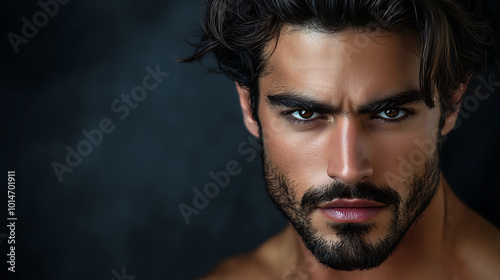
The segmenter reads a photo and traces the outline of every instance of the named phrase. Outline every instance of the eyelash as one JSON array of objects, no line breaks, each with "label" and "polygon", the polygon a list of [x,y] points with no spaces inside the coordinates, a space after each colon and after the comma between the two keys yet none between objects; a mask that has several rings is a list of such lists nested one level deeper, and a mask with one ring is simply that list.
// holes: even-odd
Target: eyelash
[{"label": "eyelash", "polygon": [[295,124],[305,125],[314,123],[315,122],[325,119],[327,118],[322,114],[320,114],[320,116],[311,120],[304,120],[298,119],[292,116],[292,114],[299,111],[303,110],[305,109],[300,109],[296,110],[291,110],[283,112],[282,113],[283,117],[288,121]]},{"label": "eyelash", "polygon": [[[412,117],[416,114],[414,110],[410,109],[398,108],[388,108],[390,109],[385,109],[378,112],[374,115],[373,119],[376,119],[381,121],[385,123],[394,124],[400,123],[407,120]],[[384,111],[389,110],[391,109],[394,110],[401,110],[406,112],[407,113],[403,116],[396,119],[388,119],[380,117],[377,117],[377,115]]]},{"label": "eyelash", "polygon": [[[372,119],[378,120],[384,123],[391,124],[397,124],[407,120],[412,117],[416,114],[414,110],[410,109],[396,108],[390,108],[379,111],[372,116]],[[319,115],[321,116],[311,120],[301,120],[291,116],[291,114],[305,109],[299,109],[297,110],[291,110],[282,112],[283,117],[288,121],[292,123],[303,125],[311,124],[315,122],[327,119],[327,117],[322,114]],[[405,116],[395,119],[388,119],[380,117],[377,117],[378,114],[389,109],[396,110],[402,110],[406,112]]]}]

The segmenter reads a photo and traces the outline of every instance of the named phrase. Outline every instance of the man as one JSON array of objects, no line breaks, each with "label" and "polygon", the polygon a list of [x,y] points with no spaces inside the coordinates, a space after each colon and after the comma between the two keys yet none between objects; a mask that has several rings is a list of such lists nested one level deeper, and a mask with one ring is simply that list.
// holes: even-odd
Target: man
[{"label": "man", "polygon": [[199,60],[208,53],[214,54],[221,71],[235,81],[246,128],[261,141],[264,172],[268,193],[288,219],[291,225],[253,252],[233,258],[220,264],[207,279],[500,279],[500,232],[459,200],[451,190],[439,169],[439,140],[454,128],[461,103],[474,70],[484,58],[488,29],[477,20],[473,2],[445,0],[394,1],[386,0],[248,0],[216,0],[208,2],[203,35],[195,53],[184,62]]}]

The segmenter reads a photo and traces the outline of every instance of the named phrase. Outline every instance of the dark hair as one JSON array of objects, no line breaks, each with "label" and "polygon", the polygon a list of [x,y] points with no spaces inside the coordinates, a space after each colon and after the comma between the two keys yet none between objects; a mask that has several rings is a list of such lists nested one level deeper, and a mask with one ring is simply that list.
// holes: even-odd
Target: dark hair
[{"label": "dark hair", "polygon": [[390,31],[413,31],[420,36],[421,45],[420,88],[426,105],[431,109],[434,105],[432,92],[435,86],[439,92],[442,112],[442,125],[447,112],[456,110],[462,100],[452,100],[453,93],[462,83],[466,83],[475,70],[486,58],[486,45],[490,42],[491,32],[487,25],[479,22],[479,13],[480,1],[456,0],[208,0],[206,7],[206,12],[202,27],[203,32],[200,41],[193,44],[196,48],[193,54],[181,62],[190,62],[201,60],[206,54],[213,53],[218,63],[218,70],[240,85],[249,89],[253,115],[257,122],[258,100],[259,93],[258,81],[266,67],[265,47],[272,39],[277,37],[285,24],[308,27],[329,32],[341,31],[347,28],[354,28],[361,31],[369,31],[375,27]]}]

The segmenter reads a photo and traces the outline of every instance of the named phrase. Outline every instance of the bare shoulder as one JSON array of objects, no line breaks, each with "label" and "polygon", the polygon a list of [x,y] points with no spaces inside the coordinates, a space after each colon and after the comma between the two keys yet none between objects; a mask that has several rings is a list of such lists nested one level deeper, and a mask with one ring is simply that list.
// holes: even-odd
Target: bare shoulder
[{"label": "bare shoulder", "polygon": [[459,242],[457,251],[464,274],[473,278],[470,279],[495,279],[500,280],[500,251],[500,230],[478,214],[470,210],[465,217],[467,221],[463,223],[460,237],[457,241]]},{"label": "bare shoulder", "polygon": [[268,240],[255,250],[251,252],[233,257],[220,263],[210,274],[200,280],[229,280],[235,279],[239,280],[276,279],[280,272],[279,268],[281,266],[279,254],[279,244],[283,238],[283,233],[280,233]]}]

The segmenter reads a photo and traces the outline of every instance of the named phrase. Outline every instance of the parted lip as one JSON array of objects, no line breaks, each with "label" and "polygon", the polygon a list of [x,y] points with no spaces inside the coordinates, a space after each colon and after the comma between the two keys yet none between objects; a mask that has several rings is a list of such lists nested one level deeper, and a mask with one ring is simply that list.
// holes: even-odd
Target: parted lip
[{"label": "parted lip", "polygon": [[330,202],[318,205],[318,208],[328,209],[329,208],[364,208],[379,207],[383,207],[387,205],[382,203],[381,203],[373,201],[374,200],[360,199],[337,199]]}]

